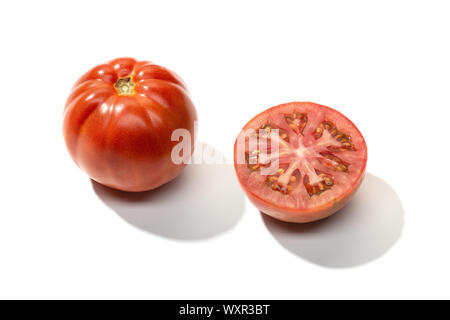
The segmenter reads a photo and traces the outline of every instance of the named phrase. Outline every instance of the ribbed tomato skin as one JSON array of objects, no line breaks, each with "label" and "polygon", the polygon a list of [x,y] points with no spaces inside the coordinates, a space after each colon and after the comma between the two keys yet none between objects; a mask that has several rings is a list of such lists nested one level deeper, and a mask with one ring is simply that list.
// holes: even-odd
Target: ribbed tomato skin
[{"label": "ribbed tomato skin", "polygon": [[[137,61],[131,58],[119,58],[92,68],[76,82],[67,100],[64,111],[63,133],[68,150],[74,162],[94,180],[102,184],[119,190],[136,192],[154,189],[175,178],[184,168],[185,164],[175,164],[171,158],[172,149],[179,141],[171,141],[171,135],[175,129],[186,129],[191,135],[191,154],[194,147],[194,123],[197,119],[196,111],[183,82],[176,74],[165,68],[146,61]],[[134,94],[121,96],[114,86],[118,79],[130,76],[135,84]]]}]

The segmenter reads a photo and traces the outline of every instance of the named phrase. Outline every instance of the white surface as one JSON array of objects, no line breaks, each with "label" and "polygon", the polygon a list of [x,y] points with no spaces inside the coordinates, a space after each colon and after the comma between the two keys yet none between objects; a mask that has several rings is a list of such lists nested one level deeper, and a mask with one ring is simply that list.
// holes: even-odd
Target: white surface
[{"label": "white surface", "polygon": [[[0,13],[1,65],[1,116],[0,298],[445,298],[449,298],[450,243],[449,174],[450,57],[448,1],[221,1],[141,1],[10,1],[3,3]],[[151,60],[176,71],[188,84],[201,121],[199,138],[231,160],[234,140],[241,127],[254,115],[273,105],[296,100],[309,100],[334,107],[350,117],[360,128],[369,146],[368,177],[354,200],[345,210],[329,220],[310,226],[285,226],[263,218],[240,191],[231,166],[192,166],[177,180],[153,194],[125,198],[94,184],[73,164],[66,152],[61,132],[63,106],[73,82],[90,67],[121,55]]]}]

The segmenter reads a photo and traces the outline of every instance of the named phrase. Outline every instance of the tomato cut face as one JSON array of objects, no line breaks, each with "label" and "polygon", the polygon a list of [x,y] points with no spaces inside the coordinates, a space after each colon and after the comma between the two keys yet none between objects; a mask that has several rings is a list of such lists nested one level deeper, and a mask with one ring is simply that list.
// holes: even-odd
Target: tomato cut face
[{"label": "tomato cut face", "polygon": [[324,218],[336,212],[346,204],[358,188],[364,175],[367,159],[367,149],[365,141],[357,127],[347,118],[337,111],[325,106],[308,102],[295,102],[277,106],[263,112],[252,119],[239,134],[235,144],[234,155],[235,168],[239,182],[251,201],[259,210],[280,220],[291,222],[308,222]]}]

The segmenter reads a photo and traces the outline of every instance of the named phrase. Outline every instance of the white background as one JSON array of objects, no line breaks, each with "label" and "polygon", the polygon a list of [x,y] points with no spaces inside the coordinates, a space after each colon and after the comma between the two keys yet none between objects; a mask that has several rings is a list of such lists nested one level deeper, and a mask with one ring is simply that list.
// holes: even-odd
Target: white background
[{"label": "white background", "polygon": [[[449,166],[450,5],[445,1],[123,1],[9,1],[2,4],[0,14],[1,111],[0,224],[0,298],[414,298],[449,298],[449,275],[450,211],[448,206]],[[358,194],[346,209],[322,223],[303,226],[283,225],[262,217],[240,191],[231,164],[189,167],[175,182],[148,194],[127,196],[93,184],[71,161],[62,138],[62,111],[71,87],[80,75],[93,66],[121,56],[153,61],[177,72],[188,85],[200,119],[199,139],[231,160],[234,140],[242,126],[253,116],[271,106],[285,102],[309,100],[334,107],[354,121],[365,136],[369,150],[368,175]]]}]

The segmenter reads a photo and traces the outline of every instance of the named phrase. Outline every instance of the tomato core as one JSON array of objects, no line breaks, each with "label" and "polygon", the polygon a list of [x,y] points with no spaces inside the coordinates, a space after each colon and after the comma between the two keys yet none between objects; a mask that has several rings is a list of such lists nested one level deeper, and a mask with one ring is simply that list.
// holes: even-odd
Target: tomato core
[{"label": "tomato core", "polygon": [[116,82],[114,86],[119,95],[134,95],[135,91],[134,90],[135,84],[132,79],[131,77],[127,77],[123,78],[119,78],[117,82]]}]

